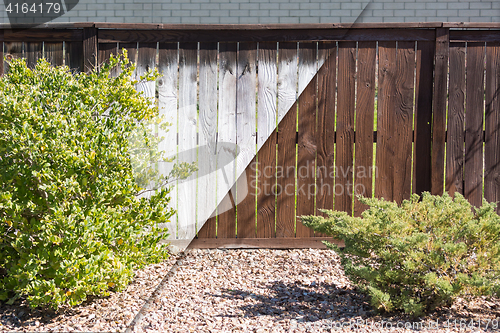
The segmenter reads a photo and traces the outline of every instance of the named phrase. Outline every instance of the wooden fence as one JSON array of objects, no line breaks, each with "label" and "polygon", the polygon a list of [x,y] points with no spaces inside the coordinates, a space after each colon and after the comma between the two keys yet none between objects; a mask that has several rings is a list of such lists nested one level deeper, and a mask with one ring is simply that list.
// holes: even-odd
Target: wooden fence
[{"label": "wooden fence", "polygon": [[[234,162],[215,173],[175,186],[172,203],[177,212],[169,228],[172,239],[190,239],[197,234],[197,246],[228,243],[243,245],[274,244],[307,244],[323,238],[301,224],[296,216],[320,213],[321,208],[341,210],[358,215],[365,209],[352,194],[372,195],[399,202],[425,190],[439,195],[444,191],[461,193],[475,206],[483,200],[500,201],[500,23],[441,23],[277,25],[167,25],[89,24],[51,24],[42,28],[13,31],[0,26],[1,56],[26,58],[30,67],[42,56],[55,65],[65,64],[79,70],[89,71],[122,49],[127,49],[130,58],[137,63],[137,75],[156,67],[163,76],[156,82],[138,86],[148,96],[157,96],[160,109],[172,125],[161,148],[173,155],[197,147],[207,147],[215,152],[224,144],[234,144]],[[0,75],[9,66],[0,63]],[[194,153],[200,164],[208,162]]]}]

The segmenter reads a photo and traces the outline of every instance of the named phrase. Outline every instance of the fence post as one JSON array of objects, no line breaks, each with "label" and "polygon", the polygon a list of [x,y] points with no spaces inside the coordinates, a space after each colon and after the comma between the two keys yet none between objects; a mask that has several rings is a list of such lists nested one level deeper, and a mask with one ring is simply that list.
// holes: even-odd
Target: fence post
[{"label": "fence post", "polygon": [[445,140],[446,130],[446,112],[447,90],[448,59],[449,55],[449,28],[436,28],[436,35],[435,60],[434,77],[433,112],[432,141],[432,159],[431,193],[435,195],[439,195],[443,194],[444,182]]},{"label": "fence post", "polygon": [[94,27],[83,28],[83,68],[82,70],[86,73],[90,73],[93,69],[97,67],[97,39],[98,29]]}]

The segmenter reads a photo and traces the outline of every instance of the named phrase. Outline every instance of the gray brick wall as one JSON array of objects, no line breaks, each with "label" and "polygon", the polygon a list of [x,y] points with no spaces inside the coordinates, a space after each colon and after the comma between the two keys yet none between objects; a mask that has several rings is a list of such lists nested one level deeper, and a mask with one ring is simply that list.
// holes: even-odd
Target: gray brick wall
[{"label": "gray brick wall", "polygon": [[[58,18],[53,22],[118,22],[141,23],[203,23],[207,24],[242,23],[250,24],[263,23],[335,23],[366,22],[429,22],[433,21],[466,22],[500,22],[500,1],[468,0],[375,0],[371,2],[359,0],[349,2],[337,0],[81,0],[73,10]],[[0,23],[8,23],[8,19],[2,2],[0,8]]]}]

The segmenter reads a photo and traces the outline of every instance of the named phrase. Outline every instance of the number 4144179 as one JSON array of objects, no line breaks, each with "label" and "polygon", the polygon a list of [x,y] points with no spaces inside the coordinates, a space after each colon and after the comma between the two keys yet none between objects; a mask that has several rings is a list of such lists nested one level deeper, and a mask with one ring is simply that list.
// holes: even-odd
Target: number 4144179
[{"label": "number 4144179", "polygon": [[36,3],[31,4],[27,3],[9,3],[6,7],[6,11],[10,14],[37,14],[48,13],[46,14],[53,13],[58,14],[61,10],[61,3],[54,3],[48,2],[46,3],[40,3],[36,4]]}]

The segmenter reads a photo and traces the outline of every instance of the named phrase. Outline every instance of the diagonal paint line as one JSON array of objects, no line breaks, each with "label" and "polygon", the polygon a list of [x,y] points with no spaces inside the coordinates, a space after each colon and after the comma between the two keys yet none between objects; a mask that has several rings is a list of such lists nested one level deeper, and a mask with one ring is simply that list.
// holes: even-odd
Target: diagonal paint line
[{"label": "diagonal paint line", "polygon": [[[215,208],[211,211],[216,211],[223,201],[225,197],[229,194],[231,190],[235,185],[237,181],[243,173],[247,171],[248,167],[253,159],[255,158],[256,154],[254,149],[242,149],[242,153],[236,157],[233,168],[235,169],[234,175],[236,176],[227,183],[227,189],[220,191],[225,195],[217,196]],[[280,121],[280,124],[284,118],[292,109],[296,109],[298,101],[301,99],[304,93],[311,84],[316,84],[318,74],[324,67],[329,57],[324,60],[323,63],[309,82],[299,94],[294,103],[288,110]],[[366,11],[373,0],[371,0],[366,3],[354,22],[347,28],[341,30],[345,32],[339,39],[340,41],[345,39],[356,26]],[[182,244],[186,244],[186,240],[192,241],[195,237],[197,233],[203,226],[210,217],[214,215],[213,213],[209,216],[204,216],[198,221],[196,231],[193,235],[189,235]],[[276,132],[276,125],[269,134],[268,139],[271,137],[271,133]],[[186,247],[181,246],[181,250],[185,249]]]}]

